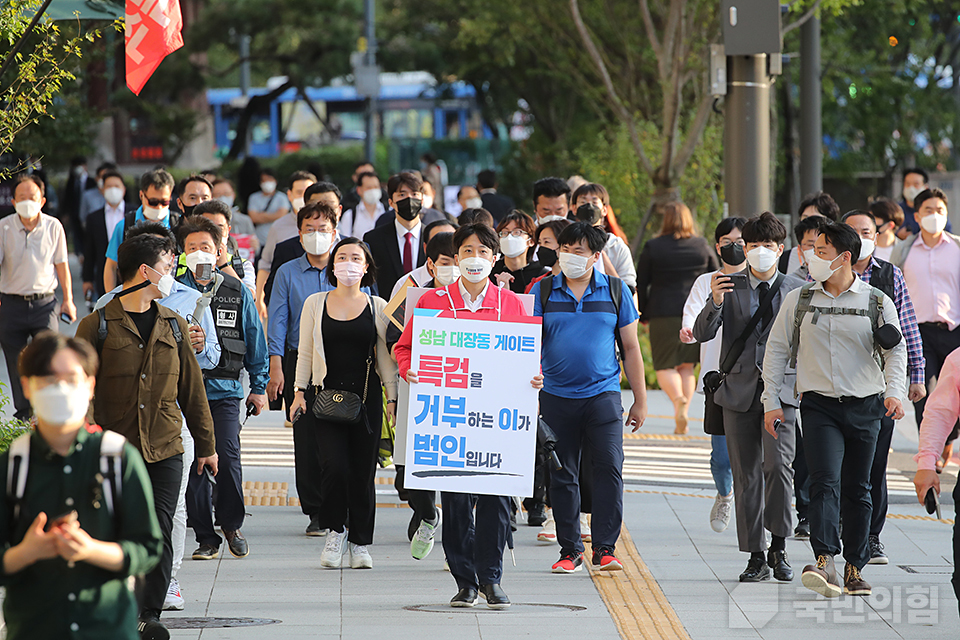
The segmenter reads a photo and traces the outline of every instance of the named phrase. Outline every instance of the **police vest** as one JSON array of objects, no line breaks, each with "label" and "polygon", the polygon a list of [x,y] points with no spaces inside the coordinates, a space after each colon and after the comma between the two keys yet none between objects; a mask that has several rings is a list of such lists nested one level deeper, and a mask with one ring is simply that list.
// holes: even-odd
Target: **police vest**
[{"label": "police vest", "polygon": [[[243,317],[243,284],[234,277],[222,274],[224,280],[212,298],[210,309],[216,329],[221,355],[218,365],[213,369],[203,371],[204,379],[223,379],[238,380],[243,367],[246,350]],[[187,278],[185,273],[177,279],[186,284]]]}]

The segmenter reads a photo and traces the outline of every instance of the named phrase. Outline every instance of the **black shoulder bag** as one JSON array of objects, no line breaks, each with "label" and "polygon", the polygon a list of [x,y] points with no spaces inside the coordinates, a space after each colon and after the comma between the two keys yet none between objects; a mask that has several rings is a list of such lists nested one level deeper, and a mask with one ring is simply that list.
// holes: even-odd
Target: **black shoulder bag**
[{"label": "black shoulder bag", "polygon": [[[332,389],[323,389],[318,392],[312,408],[313,414],[317,419],[339,424],[355,424],[360,421],[367,397],[370,369],[372,365],[374,354],[374,348],[377,338],[376,315],[373,314],[373,337],[371,341],[366,362],[366,370],[364,382],[364,389],[362,399],[358,394],[348,391]],[[326,304],[326,299],[324,299],[324,309]]]},{"label": "black shoulder bag", "polygon": [[765,312],[772,304],[774,296],[779,289],[785,276],[779,272],[774,283],[770,288],[767,294],[759,303],[757,310],[753,315],[743,331],[734,342],[720,366],[718,371],[707,372],[703,377],[703,387],[705,399],[704,430],[708,435],[725,435],[723,424],[723,409],[714,402],[714,395],[719,388],[745,348],[746,341],[756,328]]}]

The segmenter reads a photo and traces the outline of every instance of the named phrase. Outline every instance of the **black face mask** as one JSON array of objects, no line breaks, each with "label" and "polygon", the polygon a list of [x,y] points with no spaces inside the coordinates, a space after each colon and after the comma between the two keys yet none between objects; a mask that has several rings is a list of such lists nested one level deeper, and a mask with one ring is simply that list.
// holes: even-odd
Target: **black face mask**
[{"label": "black face mask", "polygon": [[596,225],[603,217],[603,210],[597,205],[592,203],[588,203],[577,208],[575,216],[578,220],[586,222],[592,225]]},{"label": "black face mask", "polygon": [[537,251],[538,260],[540,264],[551,269],[556,263],[558,258],[556,250],[546,248],[541,246]]},{"label": "black face mask", "polygon": [[417,217],[420,213],[422,208],[422,200],[411,197],[407,197],[407,198],[397,201],[396,206],[397,215],[399,215],[403,220],[411,221]]},{"label": "black face mask", "polygon": [[741,244],[729,244],[731,245],[721,246],[720,251],[720,255],[723,262],[731,266],[737,266],[743,263],[746,259],[744,248]]},{"label": "black face mask", "polygon": [[184,217],[189,217],[193,215],[193,212],[196,207],[196,205],[187,206],[185,205],[181,207],[184,215]]}]

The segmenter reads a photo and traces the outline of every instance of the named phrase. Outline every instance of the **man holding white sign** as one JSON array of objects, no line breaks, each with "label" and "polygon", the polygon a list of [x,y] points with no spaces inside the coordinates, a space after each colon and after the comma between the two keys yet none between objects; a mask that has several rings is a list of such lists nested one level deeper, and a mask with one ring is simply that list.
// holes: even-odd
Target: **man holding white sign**
[{"label": "man holding white sign", "polygon": [[614,552],[622,524],[623,460],[620,368],[616,353],[618,346],[635,399],[625,422],[636,431],[643,425],[647,412],[644,367],[637,334],[638,315],[629,290],[616,278],[606,276],[594,268],[606,243],[606,233],[586,223],[580,221],[565,228],[558,237],[561,276],[549,276],[534,285],[535,315],[543,318],[543,367],[545,382],[540,398],[541,416],[557,435],[556,451],[563,468],[551,473],[551,499],[562,557],[552,568],[553,573],[571,573],[582,569],[584,547],[580,534],[579,466],[582,446],[589,446],[593,455],[593,512],[592,529],[593,563],[603,572],[623,569]]},{"label": "man holding white sign", "polygon": [[[544,386],[539,371],[539,328],[535,323],[516,321],[526,315],[520,298],[509,290],[492,287],[489,276],[500,243],[496,234],[485,225],[465,225],[454,234],[455,259],[462,276],[454,283],[424,294],[417,304],[414,321],[407,324],[394,350],[401,376],[412,385],[408,427],[411,445],[404,479],[409,488],[440,488],[444,525],[443,548],[459,590],[450,603],[454,607],[473,607],[480,592],[491,609],[506,609],[511,603],[500,587],[503,553],[510,527],[510,497],[485,493],[525,478],[528,492],[532,487],[532,466],[536,427],[536,390]],[[510,405],[494,414],[475,411],[473,402],[483,400],[478,390],[503,383],[502,377],[513,381],[517,370],[523,385],[513,384]],[[512,366],[498,368],[496,381],[478,371],[460,353],[469,348],[475,362],[487,363],[491,355]],[[511,438],[511,446],[476,451],[473,443],[487,440]],[[530,468],[524,473],[511,473],[508,457],[520,458]],[[453,397],[431,394],[430,385],[463,390]],[[438,426],[438,414],[442,414],[443,432],[452,435],[432,435],[422,427]],[[531,377],[531,388],[522,388]],[[520,365],[529,361],[529,370]],[[434,365],[441,360],[439,371]]]}]

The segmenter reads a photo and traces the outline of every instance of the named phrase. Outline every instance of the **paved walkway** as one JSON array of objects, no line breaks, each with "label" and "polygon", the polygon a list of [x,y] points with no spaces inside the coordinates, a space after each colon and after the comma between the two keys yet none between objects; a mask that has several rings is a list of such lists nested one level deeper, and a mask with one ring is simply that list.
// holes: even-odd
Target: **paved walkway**
[{"label": "paved walkway", "polygon": [[[737,549],[735,524],[722,534],[713,533],[707,521],[714,494],[708,471],[708,442],[697,420],[691,423],[690,436],[674,438],[669,401],[659,392],[651,394],[650,417],[640,436],[625,440],[627,454],[624,532],[617,551],[627,570],[617,574],[551,575],[548,568],[557,559],[558,547],[536,543],[537,528],[521,525],[515,536],[516,568],[506,553],[503,587],[515,605],[507,611],[453,610],[446,605],[457,589],[451,576],[444,571],[440,545],[421,563],[410,558],[405,532],[410,510],[397,504],[391,469],[378,472],[378,508],[373,570],[327,570],[318,566],[323,540],[302,535],[307,521],[296,506],[250,506],[244,530],[252,552],[245,560],[228,556],[209,562],[185,560],[180,576],[187,610],[165,614],[174,638],[259,640],[339,637],[350,640],[448,638],[669,638],[700,640],[739,638],[774,640],[815,637],[819,640],[836,638],[954,640],[960,635],[957,604],[951,588],[951,525],[927,518],[910,487],[917,436],[912,414],[898,424],[888,475],[891,487],[891,508],[883,536],[892,564],[866,567],[863,575],[875,588],[871,598],[845,597],[826,602],[795,582],[742,585],[736,580],[747,559]],[[251,418],[244,431],[244,479],[253,483],[288,483],[284,504],[296,499],[290,455],[290,430],[284,428],[279,412]],[[813,558],[808,543],[790,539],[787,551],[797,573]],[[954,517],[949,495],[959,467],[954,463],[943,476],[945,516]],[[0,361],[0,378],[7,379]]]}]

